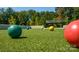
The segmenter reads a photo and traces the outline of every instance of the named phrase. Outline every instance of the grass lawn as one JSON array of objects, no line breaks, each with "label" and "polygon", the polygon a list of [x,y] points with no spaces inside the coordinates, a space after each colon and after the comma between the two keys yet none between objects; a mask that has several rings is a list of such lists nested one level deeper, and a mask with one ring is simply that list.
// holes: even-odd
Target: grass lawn
[{"label": "grass lawn", "polygon": [[64,52],[72,51],[71,52],[79,51],[79,49],[75,48],[72,48],[65,40],[63,36],[63,30],[59,29],[58,31],[56,28],[56,30],[52,32],[46,29],[45,30],[39,29],[33,29],[29,30],[23,30],[23,32],[20,38],[14,39],[13,39],[8,36],[7,30],[0,30],[0,51],[5,52],[5,51],[8,52],[61,52],[59,51]]}]

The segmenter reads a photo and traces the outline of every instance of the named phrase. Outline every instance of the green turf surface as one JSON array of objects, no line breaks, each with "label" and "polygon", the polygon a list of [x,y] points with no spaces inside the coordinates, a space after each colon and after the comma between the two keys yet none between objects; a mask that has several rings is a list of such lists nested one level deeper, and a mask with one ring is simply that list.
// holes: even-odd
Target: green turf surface
[{"label": "green turf surface", "polygon": [[79,51],[79,49],[75,48],[72,48],[65,40],[63,36],[63,30],[59,29],[61,30],[57,30],[56,28],[56,30],[52,32],[46,29],[45,30],[39,29],[34,29],[30,30],[23,30],[23,32],[20,38],[14,39],[10,38],[8,35],[7,30],[0,30],[0,51],[6,52],[4,51],[9,52],[61,52],[59,51],[63,52],[68,51],[66,52],[70,51],[75,52],[75,51]]}]

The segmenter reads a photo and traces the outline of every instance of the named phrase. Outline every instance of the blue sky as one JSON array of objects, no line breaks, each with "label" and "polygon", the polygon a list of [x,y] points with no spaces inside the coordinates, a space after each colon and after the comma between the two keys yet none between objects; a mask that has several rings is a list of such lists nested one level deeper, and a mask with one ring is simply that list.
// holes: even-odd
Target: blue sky
[{"label": "blue sky", "polygon": [[55,11],[55,7],[13,7],[14,10],[17,11],[30,10],[30,9],[38,11],[38,12],[43,11]]}]

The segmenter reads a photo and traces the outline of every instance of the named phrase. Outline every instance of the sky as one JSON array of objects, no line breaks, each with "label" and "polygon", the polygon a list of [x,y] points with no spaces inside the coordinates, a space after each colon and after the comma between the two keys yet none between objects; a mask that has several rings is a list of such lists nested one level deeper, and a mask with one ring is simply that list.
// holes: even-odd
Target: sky
[{"label": "sky", "polygon": [[19,11],[28,10],[32,10],[30,9],[34,10],[39,11],[37,12],[44,11],[55,11],[55,7],[12,7],[15,11]]}]

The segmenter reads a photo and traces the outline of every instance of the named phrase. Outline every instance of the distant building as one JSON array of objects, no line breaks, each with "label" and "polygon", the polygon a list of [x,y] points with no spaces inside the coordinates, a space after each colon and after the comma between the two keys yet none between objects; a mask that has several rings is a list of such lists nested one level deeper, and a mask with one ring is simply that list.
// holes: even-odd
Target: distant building
[{"label": "distant building", "polygon": [[45,28],[50,26],[54,26],[55,24],[58,25],[56,24],[61,24],[60,27],[63,27],[63,23],[66,21],[63,20],[46,20],[45,24],[44,25]]}]

